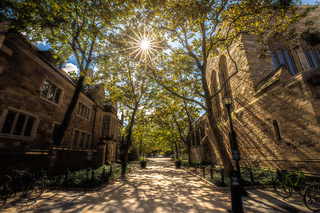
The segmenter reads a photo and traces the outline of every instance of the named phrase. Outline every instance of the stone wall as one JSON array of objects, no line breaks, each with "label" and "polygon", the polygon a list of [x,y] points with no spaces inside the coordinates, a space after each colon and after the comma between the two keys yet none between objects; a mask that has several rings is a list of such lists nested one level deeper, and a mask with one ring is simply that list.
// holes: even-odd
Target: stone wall
[{"label": "stone wall", "polygon": [[[68,168],[72,170],[81,168],[86,165],[86,157],[87,151],[95,151],[92,166],[102,165],[103,150],[97,152],[99,140],[101,136],[102,120],[104,109],[100,99],[98,106],[95,100],[104,94],[102,86],[96,88],[97,92],[91,91],[95,99],[88,95],[83,92],[80,93],[79,102],[90,110],[88,117],[81,116],[77,114],[78,104],[72,114],[71,120],[61,144],[57,146],[53,144],[52,136],[55,124],[61,124],[67,109],[71,101],[76,86],[70,78],[65,73],[60,71],[39,54],[39,49],[28,42],[25,38],[2,36],[2,40],[0,44],[0,148],[0,177],[13,169],[26,170],[34,170],[42,168],[54,172]],[[31,136],[33,137],[18,136],[14,134],[4,134],[1,130],[4,124],[7,114],[9,110],[35,118]],[[41,96],[45,81],[47,81],[61,90],[60,99],[57,101],[52,101]],[[76,130],[92,136],[87,144],[72,146],[74,134]],[[111,151],[115,151],[114,147]],[[27,128],[25,123],[23,125]]]}]

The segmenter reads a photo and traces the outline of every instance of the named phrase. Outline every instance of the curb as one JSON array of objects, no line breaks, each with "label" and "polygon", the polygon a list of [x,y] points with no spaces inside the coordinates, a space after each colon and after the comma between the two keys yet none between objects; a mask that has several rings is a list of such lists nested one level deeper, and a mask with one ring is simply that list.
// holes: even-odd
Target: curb
[{"label": "curb", "polygon": [[[98,191],[102,188],[116,181],[117,180],[122,178],[128,174],[129,174],[135,170],[137,168],[133,167],[131,168],[134,168],[130,171],[115,178],[95,188],[87,188],[87,191],[93,192],[97,192]],[[69,191],[86,191],[85,188],[80,188],[64,187],[46,187],[47,190],[52,190]]]},{"label": "curb", "polygon": [[[199,175],[194,173],[194,172],[191,171],[186,168],[181,166],[181,168],[194,175],[207,184],[216,189],[224,191],[229,191],[232,189],[229,187],[219,187],[208,181]],[[244,186],[245,189],[263,189],[272,187],[272,188],[275,186],[271,185],[266,185],[262,186]]]}]

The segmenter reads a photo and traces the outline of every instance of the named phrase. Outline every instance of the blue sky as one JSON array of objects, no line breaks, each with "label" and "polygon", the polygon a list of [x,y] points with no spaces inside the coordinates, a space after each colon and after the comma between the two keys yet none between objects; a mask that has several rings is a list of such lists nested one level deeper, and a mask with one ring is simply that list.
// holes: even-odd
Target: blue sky
[{"label": "blue sky", "polygon": [[[73,70],[77,71],[77,65],[76,58],[73,56],[71,56],[64,66],[64,70],[68,72]],[[44,43],[39,43],[37,44],[38,48],[42,50],[46,50],[50,49],[50,44],[43,42]],[[319,1],[313,0],[302,0],[302,4],[304,5],[308,3],[308,4],[312,5],[317,4],[315,3]]]}]

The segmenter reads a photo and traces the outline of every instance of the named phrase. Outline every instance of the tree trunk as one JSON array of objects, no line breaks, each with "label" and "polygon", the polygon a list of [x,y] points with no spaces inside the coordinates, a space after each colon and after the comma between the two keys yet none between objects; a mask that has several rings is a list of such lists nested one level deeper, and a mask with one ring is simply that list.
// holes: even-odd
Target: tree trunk
[{"label": "tree trunk", "polygon": [[[226,174],[230,174],[231,170],[233,170],[233,166],[229,155],[226,149],[226,147],[224,143],[222,135],[217,125],[217,121],[215,119],[213,109],[212,100],[210,96],[211,96],[207,82],[206,75],[206,67],[207,61],[206,56],[204,50],[204,57],[203,66],[201,70],[201,74],[202,86],[204,93],[205,102],[206,106],[206,111],[210,126],[214,136],[216,148],[218,152],[223,163],[224,169]],[[203,48],[205,48],[205,43],[203,39]],[[204,32],[204,26],[202,26],[203,34]]]},{"label": "tree trunk", "polygon": [[77,104],[79,97],[81,91],[82,91],[84,79],[85,79],[85,76],[81,76],[80,75],[79,80],[74,93],[70,104],[64,116],[64,118],[58,130],[58,132],[54,139],[54,145],[60,145],[60,144],[62,140],[65,135],[65,133],[71,120],[72,114]]},{"label": "tree trunk", "polygon": [[122,172],[124,173],[126,170],[128,162],[128,153],[131,145],[132,135],[132,130],[134,123],[135,119],[135,115],[138,109],[138,105],[136,105],[133,111],[132,117],[131,118],[130,123],[128,127],[128,133],[126,139],[126,143],[124,153],[124,161],[122,163]]},{"label": "tree trunk", "polygon": [[179,158],[179,154],[178,150],[177,143],[174,139],[174,143],[176,151],[176,158]]},{"label": "tree trunk", "polygon": [[188,164],[191,165],[192,164],[191,155],[191,146],[190,141],[187,137],[187,142],[186,140],[187,144],[186,142],[187,148],[188,160]]},{"label": "tree trunk", "polygon": [[212,107],[210,112],[209,108],[207,114],[210,125],[212,131],[214,136],[215,142],[216,147],[222,161],[224,168],[226,174],[230,174],[231,170],[233,170],[233,166],[231,160],[227,151],[225,145],[223,141],[223,138],[220,131],[218,127],[215,119],[213,114]]}]

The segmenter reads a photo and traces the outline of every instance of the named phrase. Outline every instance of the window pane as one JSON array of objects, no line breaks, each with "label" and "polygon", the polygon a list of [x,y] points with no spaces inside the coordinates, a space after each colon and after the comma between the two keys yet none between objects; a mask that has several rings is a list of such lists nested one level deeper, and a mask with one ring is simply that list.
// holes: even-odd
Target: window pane
[{"label": "window pane", "polygon": [[86,118],[89,119],[90,109],[88,107],[87,111],[87,115]]},{"label": "window pane", "polygon": [[110,121],[110,116],[107,116],[107,121]]},{"label": "window pane", "polygon": [[57,103],[59,103],[60,93],[61,95],[61,90],[59,89],[57,89],[54,102]]},{"label": "window pane", "polygon": [[77,142],[78,134],[79,136],[79,131],[76,130],[74,133],[72,145],[72,147],[75,147]]},{"label": "window pane", "polygon": [[31,135],[32,129],[34,124],[35,118],[31,117],[30,116],[27,122],[24,134],[24,136],[30,137]]},{"label": "window pane", "polygon": [[294,68],[293,64],[292,63],[291,57],[288,51],[286,49],[285,54],[288,64],[289,68],[291,73],[294,75],[296,74]]},{"label": "window pane", "polygon": [[17,113],[9,110],[6,117],[3,127],[1,132],[3,133],[10,134],[12,128],[13,122],[14,124],[15,117]]},{"label": "window pane", "polygon": [[279,50],[277,50],[277,54],[280,62],[280,64],[282,64],[286,65],[282,52]]},{"label": "window pane", "polygon": [[275,68],[278,68],[279,66],[275,55],[272,50],[271,52],[270,50],[271,55],[274,65]]},{"label": "window pane", "polygon": [[58,128],[61,126],[59,124],[55,124],[53,130],[51,140],[54,140],[57,133],[58,133]]},{"label": "window pane", "polygon": [[320,67],[319,66],[316,59],[314,54],[313,51],[309,50],[309,53],[313,62],[314,66],[314,68]]},{"label": "window pane", "polygon": [[48,99],[52,101],[53,99],[54,93],[56,89],[56,86],[52,85],[51,86],[49,93]]},{"label": "window pane", "polygon": [[84,140],[85,134],[86,133],[81,132],[80,142],[79,143],[79,147],[82,148]]},{"label": "window pane", "polygon": [[84,105],[82,105],[80,111],[80,116],[84,115],[83,114],[84,109]]},{"label": "window pane", "polygon": [[26,117],[26,115],[20,114],[19,114],[16,125],[15,124],[15,129],[13,133],[15,135],[21,135],[21,134],[23,127]]},{"label": "window pane", "polygon": [[103,121],[107,120],[106,119],[106,116],[103,116]]},{"label": "window pane", "polygon": [[312,66],[308,56],[306,52],[304,50],[304,53],[308,63],[310,70],[312,67]]},{"label": "window pane", "polygon": [[83,117],[86,118],[87,114],[87,107],[84,107],[84,110],[83,115],[84,113]]},{"label": "window pane", "polygon": [[49,82],[45,81],[43,89],[41,95],[42,97],[46,98],[46,97],[48,90],[49,86]]}]

